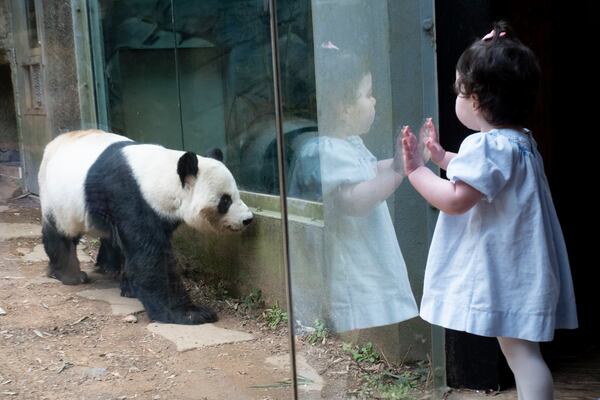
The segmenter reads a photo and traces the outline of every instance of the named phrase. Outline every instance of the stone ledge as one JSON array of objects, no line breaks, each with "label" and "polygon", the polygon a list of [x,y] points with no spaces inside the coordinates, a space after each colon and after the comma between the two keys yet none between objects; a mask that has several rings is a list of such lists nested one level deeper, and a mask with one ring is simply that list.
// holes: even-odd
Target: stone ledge
[{"label": "stone ledge", "polygon": [[0,175],[3,176],[15,179],[22,179],[22,169],[19,162],[7,162],[5,163],[0,163]]}]

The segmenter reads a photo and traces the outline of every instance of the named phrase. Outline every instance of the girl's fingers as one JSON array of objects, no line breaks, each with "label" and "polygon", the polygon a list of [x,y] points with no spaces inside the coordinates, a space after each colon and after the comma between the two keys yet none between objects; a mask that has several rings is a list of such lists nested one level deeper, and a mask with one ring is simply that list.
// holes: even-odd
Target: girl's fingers
[{"label": "girl's fingers", "polygon": [[402,127],[402,136],[404,137],[408,137],[410,135],[411,131],[410,130],[410,126],[408,125],[406,125]]},{"label": "girl's fingers", "polygon": [[415,135],[411,133],[411,134],[409,138],[410,142],[412,146],[416,146],[418,145],[418,141]]},{"label": "girl's fingers", "polygon": [[402,142],[403,148],[405,152],[405,153],[409,153],[413,152],[416,148],[415,143],[416,145],[416,139],[414,135],[410,136],[407,136],[403,137]]},{"label": "girl's fingers", "polygon": [[427,122],[429,129],[430,133],[430,137],[433,141],[437,142],[438,140],[437,131],[433,122],[431,118],[429,118]]}]

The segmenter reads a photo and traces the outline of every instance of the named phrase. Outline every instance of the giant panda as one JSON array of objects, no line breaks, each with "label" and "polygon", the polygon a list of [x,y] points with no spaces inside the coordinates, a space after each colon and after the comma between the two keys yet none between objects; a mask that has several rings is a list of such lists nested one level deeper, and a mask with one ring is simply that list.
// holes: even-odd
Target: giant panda
[{"label": "giant panda", "polygon": [[76,253],[76,247],[82,234],[92,231],[102,238],[96,264],[100,270],[121,273],[121,296],[136,297],[142,302],[150,319],[167,323],[186,324],[199,324],[217,320],[216,313],[207,307],[193,305],[175,271],[175,262],[170,241],[174,229],[183,222],[197,230],[223,232],[241,230],[253,220],[253,214],[241,199],[233,176],[221,161],[187,152],[168,149],[158,145],[138,143],[123,136],[98,130],[82,130],[60,134],[45,147],[38,177],[42,219],[42,236],[44,248],[49,257],[48,276],[58,279],[64,284],[73,285],[88,282],[88,275],[80,269]]}]

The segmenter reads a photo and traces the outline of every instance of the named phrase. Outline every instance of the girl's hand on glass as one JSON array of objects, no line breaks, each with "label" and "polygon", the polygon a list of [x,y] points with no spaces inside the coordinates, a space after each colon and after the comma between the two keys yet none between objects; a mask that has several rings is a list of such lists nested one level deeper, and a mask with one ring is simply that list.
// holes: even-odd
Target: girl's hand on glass
[{"label": "girl's hand on glass", "polygon": [[436,129],[431,118],[427,118],[419,133],[419,141],[423,148],[423,154],[424,162],[427,162],[430,158],[435,164],[439,164],[444,159],[446,151],[442,147],[439,142]]},{"label": "girl's hand on glass", "polygon": [[392,165],[393,170],[398,174],[404,175],[405,171],[404,170],[404,166],[402,144],[402,139],[403,135],[402,134],[404,127],[400,128],[398,134],[396,138],[394,154]]},{"label": "girl's hand on glass", "polygon": [[407,176],[415,170],[420,167],[424,165],[424,161],[422,155],[422,151],[420,151],[419,146],[418,140],[411,130],[410,126],[407,125],[402,128],[402,149],[404,169]]}]

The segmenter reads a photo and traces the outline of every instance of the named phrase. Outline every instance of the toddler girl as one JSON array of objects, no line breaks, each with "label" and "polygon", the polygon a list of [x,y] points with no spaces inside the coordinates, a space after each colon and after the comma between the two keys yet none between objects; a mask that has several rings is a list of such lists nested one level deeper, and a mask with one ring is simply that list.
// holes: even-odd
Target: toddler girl
[{"label": "toddler girl", "polygon": [[457,154],[446,151],[439,144],[433,123],[429,119],[423,127],[432,134],[424,141],[433,162],[446,171],[449,180],[442,179],[424,166],[417,139],[408,126],[404,128],[401,143],[404,153],[404,168],[410,182],[427,201],[440,210],[428,257],[420,314],[423,319],[446,328],[497,338],[516,380],[518,395],[521,400],[547,400],[553,398],[552,376],[540,353],[539,342],[552,340],[556,328],[577,328],[577,320],[572,281],[564,240],[553,204],[541,157],[531,132],[525,128],[527,118],[533,110],[540,72],[534,53],[517,39],[506,24],[502,22],[495,25],[493,31],[474,43],[461,55],[456,68],[456,115],[463,125],[476,131],[463,141]]}]

